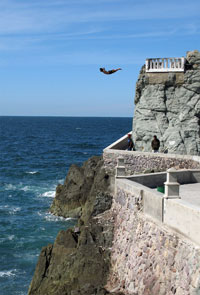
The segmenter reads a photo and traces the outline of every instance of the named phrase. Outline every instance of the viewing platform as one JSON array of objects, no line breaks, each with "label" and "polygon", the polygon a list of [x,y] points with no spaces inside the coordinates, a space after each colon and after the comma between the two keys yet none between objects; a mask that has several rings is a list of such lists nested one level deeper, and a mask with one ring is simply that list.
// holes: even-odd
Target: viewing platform
[{"label": "viewing platform", "polygon": [[172,57],[174,58],[152,58],[146,59],[146,71],[147,73],[162,72],[184,72],[185,68],[185,59],[184,57],[178,58]]}]

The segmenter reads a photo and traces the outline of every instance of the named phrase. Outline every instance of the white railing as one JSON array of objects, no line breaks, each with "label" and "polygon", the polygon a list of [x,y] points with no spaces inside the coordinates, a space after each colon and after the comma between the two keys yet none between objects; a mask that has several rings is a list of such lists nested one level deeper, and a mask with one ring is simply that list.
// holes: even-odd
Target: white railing
[{"label": "white railing", "polygon": [[183,57],[179,58],[156,58],[146,59],[146,72],[184,72],[185,64],[185,58]]}]

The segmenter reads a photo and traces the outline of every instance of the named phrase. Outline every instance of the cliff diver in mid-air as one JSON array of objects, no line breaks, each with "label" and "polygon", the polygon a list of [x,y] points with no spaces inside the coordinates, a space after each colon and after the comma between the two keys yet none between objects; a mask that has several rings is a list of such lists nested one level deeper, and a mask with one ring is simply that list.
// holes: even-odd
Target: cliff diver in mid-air
[{"label": "cliff diver in mid-air", "polygon": [[101,72],[108,75],[112,74],[120,70],[123,70],[121,68],[109,70],[110,71],[106,71],[105,68],[100,68],[100,72]]}]

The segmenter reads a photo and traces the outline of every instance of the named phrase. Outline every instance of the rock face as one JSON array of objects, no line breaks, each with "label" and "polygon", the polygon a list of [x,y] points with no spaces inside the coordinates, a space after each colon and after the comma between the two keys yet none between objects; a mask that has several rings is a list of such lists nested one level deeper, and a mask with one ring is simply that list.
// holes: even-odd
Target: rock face
[{"label": "rock face", "polygon": [[56,197],[51,208],[51,211],[63,216],[79,216],[76,230],[70,229],[59,232],[54,244],[43,248],[41,252],[29,290],[29,295],[88,295],[92,294],[101,295],[110,294],[102,287],[106,282],[109,269],[110,253],[110,248],[112,244],[112,231],[114,220],[111,215],[111,210],[105,211],[110,208],[112,199],[110,188],[110,177],[105,172],[103,166],[103,162],[101,157],[93,157],[84,163],[83,167],[78,167],[74,165],[70,168],[67,178],[63,186],[58,185]]},{"label": "rock face", "polygon": [[[102,160],[102,157],[92,157],[80,167],[72,165],[65,181],[64,185],[58,185],[55,198],[50,210],[55,215],[78,218],[76,228],[60,231],[54,243],[43,248],[41,252],[29,290],[28,295],[113,295],[134,294],[158,295],[169,294],[186,295],[197,294],[189,292],[200,288],[198,267],[200,263],[199,250],[173,235],[153,222],[147,220],[141,212],[141,206],[131,201],[128,195],[119,194],[110,210],[113,192],[111,175],[114,175],[117,159],[112,156]],[[152,137],[155,133],[161,141],[161,148],[167,147],[169,153],[190,154],[200,154],[200,142],[199,138],[200,130],[199,122],[200,118],[200,54],[196,51],[187,53],[187,65],[185,73],[146,73],[144,68],[142,68],[136,87],[135,101],[136,105],[133,123],[133,133],[136,149],[150,151]],[[137,171],[157,167],[171,167],[171,163],[183,166],[183,160],[170,158],[165,161],[159,155],[158,159],[148,156],[149,160],[135,152],[134,159],[126,158],[126,162],[132,165],[126,169],[132,170]],[[186,165],[194,165],[191,159]],[[109,169],[105,172],[106,164]]]},{"label": "rock face", "polygon": [[85,227],[85,226],[80,227],[80,233],[76,233],[71,229],[59,233],[53,245],[50,245],[42,249],[31,285],[29,289],[29,295],[35,294],[40,295],[83,295],[96,294],[100,295],[109,294],[101,287],[105,284],[109,266],[109,252],[103,249],[112,246],[105,239],[103,232],[105,230],[112,226],[112,223],[106,226],[96,222]]},{"label": "rock face", "polygon": [[135,103],[135,111],[133,121],[133,138],[136,146],[136,150],[151,151],[151,142],[154,134],[161,140],[161,146],[160,150],[166,150],[170,153],[198,155],[200,154],[200,51],[187,52],[185,72],[183,73],[145,73],[145,67],[142,67],[136,86]]},{"label": "rock face", "polygon": [[64,185],[58,185],[56,191],[56,196],[50,209],[50,212],[58,216],[78,218],[78,217],[82,216],[82,219],[87,218],[92,212],[93,216],[103,212],[111,207],[112,199],[110,192],[110,182],[109,175],[105,173],[104,169],[102,168],[103,162],[100,157],[94,156],[84,163],[82,167],[79,167],[75,165],[72,165],[69,170],[68,174],[64,183]]}]

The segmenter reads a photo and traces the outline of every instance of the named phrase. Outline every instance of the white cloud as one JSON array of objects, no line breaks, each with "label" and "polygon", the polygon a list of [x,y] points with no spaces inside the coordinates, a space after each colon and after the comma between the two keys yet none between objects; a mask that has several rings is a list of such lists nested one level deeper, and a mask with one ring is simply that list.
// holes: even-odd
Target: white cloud
[{"label": "white cloud", "polygon": [[195,0],[189,2],[183,1],[182,2],[169,0],[164,2],[155,0],[149,1],[140,1],[126,0],[122,1],[104,0],[99,1],[89,0],[72,0],[60,1],[56,0],[36,1],[2,0],[0,4],[0,34],[33,33],[44,32],[54,32],[58,30],[70,30],[74,24],[87,23],[101,23],[117,21],[156,20],[187,18],[199,15],[200,3]]},{"label": "white cloud", "polygon": [[[147,39],[173,38],[173,36],[194,35],[199,34],[200,24],[198,20],[195,16],[199,14],[200,3],[195,0],[187,1],[169,0],[166,2],[155,0],[96,0],[45,0],[41,1],[37,0],[30,1],[20,0],[0,0],[0,53],[7,53],[16,51],[16,56],[22,51],[28,54],[30,50],[30,64],[32,61],[32,57],[36,51],[42,58],[38,57],[37,62],[43,64],[61,63],[68,64],[96,64],[104,62],[107,64],[114,64],[118,59],[120,64],[137,64],[144,60],[144,55],[134,60],[131,53],[122,57],[121,54],[116,55],[111,52],[103,52],[94,45],[93,51],[88,53],[82,46],[76,47],[77,51],[73,52],[66,45],[68,41],[80,41],[85,40],[92,41],[89,44],[98,40],[102,40],[102,44],[115,40],[136,39],[140,41]],[[18,63],[22,62],[23,58],[19,56],[19,59],[14,62]],[[55,48],[55,54],[51,53]]]}]

